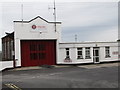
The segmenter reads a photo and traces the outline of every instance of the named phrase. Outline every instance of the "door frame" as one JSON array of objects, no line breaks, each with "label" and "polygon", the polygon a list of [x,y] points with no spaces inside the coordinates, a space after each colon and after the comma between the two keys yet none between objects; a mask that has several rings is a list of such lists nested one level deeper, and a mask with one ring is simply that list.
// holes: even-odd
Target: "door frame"
[{"label": "door frame", "polygon": [[[100,63],[100,48],[98,47],[93,47],[93,62],[96,63]],[[98,56],[94,55],[96,49],[97,51],[98,49]],[[96,60],[98,57],[98,61]]]}]

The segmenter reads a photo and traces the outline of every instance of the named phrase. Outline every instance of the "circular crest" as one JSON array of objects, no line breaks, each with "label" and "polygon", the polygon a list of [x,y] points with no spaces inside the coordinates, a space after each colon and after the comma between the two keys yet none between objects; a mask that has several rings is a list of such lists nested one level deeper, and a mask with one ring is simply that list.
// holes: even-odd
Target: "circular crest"
[{"label": "circular crest", "polygon": [[36,25],[32,25],[32,29],[36,29]]}]

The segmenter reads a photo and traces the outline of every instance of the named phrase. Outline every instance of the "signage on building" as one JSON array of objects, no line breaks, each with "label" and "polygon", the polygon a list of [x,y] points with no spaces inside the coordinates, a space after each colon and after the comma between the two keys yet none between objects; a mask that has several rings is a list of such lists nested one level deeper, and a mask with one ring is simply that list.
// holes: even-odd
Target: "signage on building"
[{"label": "signage on building", "polygon": [[36,25],[32,25],[32,29],[36,29]]},{"label": "signage on building", "polygon": [[118,51],[115,51],[111,54],[116,55],[120,54],[119,53]]},{"label": "signage on building", "polygon": [[34,24],[31,26],[32,30],[37,31],[42,31],[47,29],[46,25],[38,25]]},{"label": "signage on building", "polygon": [[118,55],[118,58],[120,58],[120,55],[118,51],[115,51],[111,53],[114,55]]},{"label": "signage on building", "polygon": [[69,58],[65,58],[64,61],[65,62],[71,62],[73,61]]}]

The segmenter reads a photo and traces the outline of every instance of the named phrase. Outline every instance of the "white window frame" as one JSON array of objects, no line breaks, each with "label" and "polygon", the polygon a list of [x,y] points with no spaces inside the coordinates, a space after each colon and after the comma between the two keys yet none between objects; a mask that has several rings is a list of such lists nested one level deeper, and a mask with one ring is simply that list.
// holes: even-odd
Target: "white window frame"
[{"label": "white window frame", "polygon": [[65,48],[66,50],[66,59],[70,59],[70,50],[69,52],[70,48]]},{"label": "white window frame", "polygon": [[110,56],[110,48],[111,47],[107,46],[105,48],[105,58],[109,58]]},{"label": "white window frame", "polygon": [[[77,59],[83,59],[83,48],[79,47],[78,49],[77,47]],[[80,51],[81,53],[82,54],[79,53]]]},{"label": "white window frame", "polygon": [[91,59],[91,56],[90,49],[91,51],[90,47],[85,47],[85,59]]}]

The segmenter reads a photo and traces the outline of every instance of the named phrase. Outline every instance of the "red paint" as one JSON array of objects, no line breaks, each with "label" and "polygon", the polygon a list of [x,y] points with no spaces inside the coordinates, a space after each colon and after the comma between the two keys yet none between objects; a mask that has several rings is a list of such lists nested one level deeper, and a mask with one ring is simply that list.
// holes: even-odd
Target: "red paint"
[{"label": "red paint", "polygon": [[56,55],[56,41],[54,40],[42,40],[44,41],[40,40],[22,40],[21,43],[21,66],[32,66],[47,65],[55,65]]},{"label": "red paint", "polygon": [[37,28],[47,28],[44,26],[37,26]]},{"label": "red paint", "polygon": [[36,29],[36,25],[32,25],[32,29]]},{"label": "red paint", "polygon": [[40,26],[32,25],[32,29],[40,28],[41,29],[45,29],[47,27],[45,26]]}]

